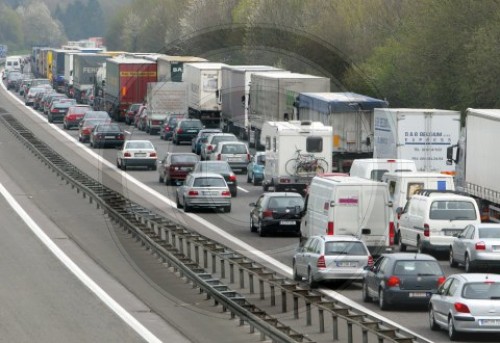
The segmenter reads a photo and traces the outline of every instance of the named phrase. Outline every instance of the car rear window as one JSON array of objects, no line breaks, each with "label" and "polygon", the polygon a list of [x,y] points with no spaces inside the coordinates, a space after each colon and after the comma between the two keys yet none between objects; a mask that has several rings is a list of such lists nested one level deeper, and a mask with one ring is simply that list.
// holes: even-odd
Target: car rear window
[{"label": "car rear window", "polygon": [[442,220],[477,220],[476,212],[473,203],[469,201],[459,201],[455,200],[451,201],[443,200],[437,200],[432,202],[429,215],[429,219]]},{"label": "car rear window", "polygon": [[256,164],[261,165],[265,165],[265,155],[258,155],[256,159]]},{"label": "car rear window", "polygon": [[296,208],[294,207],[299,206],[302,208],[304,204],[303,198],[301,197],[273,197],[269,199],[268,208],[272,209],[283,208]]},{"label": "car rear window", "polygon": [[205,165],[201,165],[201,168],[199,168],[203,171],[212,172],[218,173],[227,172],[229,171],[228,165],[225,163],[206,163]]},{"label": "car rear window", "polygon": [[404,275],[427,276],[442,275],[443,273],[437,261],[427,260],[410,260],[408,261],[398,261],[395,263],[394,272],[395,275]]},{"label": "car rear window", "polygon": [[121,131],[120,126],[116,124],[102,124],[98,126],[98,131]]},{"label": "car rear window", "polygon": [[226,154],[246,154],[249,152],[248,151],[245,145],[239,144],[226,144],[222,147],[221,152],[221,153]]},{"label": "car rear window", "polygon": [[209,177],[199,177],[201,178],[196,178],[193,185],[195,187],[224,187],[226,186],[223,178]]},{"label": "car rear window", "polygon": [[478,234],[480,239],[489,238],[491,238],[500,239],[500,228],[479,228]]},{"label": "car rear window", "polygon": [[127,142],[126,147],[126,148],[131,149],[152,149],[154,148],[151,142]]},{"label": "car rear window", "polygon": [[177,156],[172,156],[172,163],[196,163],[198,160],[199,159],[195,156],[187,155],[175,155]]},{"label": "car rear window", "polygon": [[500,299],[500,283],[490,282],[486,281],[484,282],[473,282],[465,284],[462,293],[462,298],[473,299]]},{"label": "car rear window", "polygon": [[325,242],[325,255],[351,255],[353,256],[368,255],[368,253],[364,246],[361,242],[343,241],[333,241],[329,242]]}]

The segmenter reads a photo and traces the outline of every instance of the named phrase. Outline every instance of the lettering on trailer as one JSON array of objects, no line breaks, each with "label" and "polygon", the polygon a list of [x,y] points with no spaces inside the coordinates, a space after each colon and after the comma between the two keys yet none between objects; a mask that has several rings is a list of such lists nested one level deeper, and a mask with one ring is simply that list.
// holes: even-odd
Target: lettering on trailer
[{"label": "lettering on trailer", "polygon": [[120,77],[156,77],[157,73],[156,71],[121,71],[120,73]]}]

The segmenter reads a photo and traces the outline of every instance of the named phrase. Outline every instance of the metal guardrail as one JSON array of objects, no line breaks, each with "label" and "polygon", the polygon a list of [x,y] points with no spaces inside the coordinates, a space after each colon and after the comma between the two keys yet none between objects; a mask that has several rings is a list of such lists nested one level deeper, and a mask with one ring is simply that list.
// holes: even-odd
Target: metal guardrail
[{"label": "metal guardrail", "polygon": [[[250,332],[259,331],[263,340],[266,336],[274,342],[313,342],[310,336],[331,334],[329,341],[369,342],[371,336],[379,342],[392,342],[411,343],[430,342],[350,307],[337,300],[329,298],[320,292],[281,276],[262,265],[212,240],[186,228],[129,200],[119,193],[110,189],[82,172],[39,139],[12,116],[4,113],[0,108],[0,119],[36,156],[59,176],[91,202],[95,202],[97,207],[102,209],[116,222],[132,234],[137,240],[164,261],[183,277],[188,279],[218,305],[230,312],[232,318],[238,317],[241,324],[246,323],[250,326]],[[308,336],[291,328],[297,326],[302,313],[305,313],[305,326],[310,332]],[[248,292],[247,297],[231,289],[222,281],[236,284],[236,270],[239,277],[239,288]],[[263,306],[282,309],[273,311],[276,315],[270,315],[263,310]],[[328,329],[326,323],[326,313],[331,320]],[[313,317],[318,330],[313,329]],[[345,324],[345,330],[340,329],[341,323]],[[313,306],[317,310],[317,314],[313,315]],[[289,310],[289,300],[293,305]],[[285,321],[292,322],[288,326]]]}]

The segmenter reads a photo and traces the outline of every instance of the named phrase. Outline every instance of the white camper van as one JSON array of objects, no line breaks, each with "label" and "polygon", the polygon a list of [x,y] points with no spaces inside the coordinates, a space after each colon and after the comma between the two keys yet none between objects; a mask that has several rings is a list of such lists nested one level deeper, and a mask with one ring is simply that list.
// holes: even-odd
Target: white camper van
[{"label": "white camper van", "polygon": [[350,175],[372,180],[377,181],[382,181],[382,176],[388,172],[417,172],[416,161],[403,159],[371,158],[367,158],[365,159],[357,159],[353,161],[350,170]]},{"label": "white camper van", "polygon": [[20,71],[21,69],[21,61],[22,57],[20,56],[8,56],[7,58],[6,56],[5,67],[5,71],[8,72],[16,70]]},{"label": "white camper van", "polygon": [[373,254],[380,254],[392,245],[394,237],[394,229],[393,214],[387,184],[357,177],[343,176],[318,176],[313,178],[306,196],[305,210],[301,224],[301,232],[302,238],[318,235],[353,235],[363,240]]}]

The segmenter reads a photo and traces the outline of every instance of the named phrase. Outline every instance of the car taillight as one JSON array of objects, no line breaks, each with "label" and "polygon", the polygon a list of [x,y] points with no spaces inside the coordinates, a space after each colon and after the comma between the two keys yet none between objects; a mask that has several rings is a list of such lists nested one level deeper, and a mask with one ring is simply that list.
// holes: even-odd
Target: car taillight
[{"label": "car taillight", "polygon": [[454,307],[457,312],[464,313],[470,313],[470,310],[467,305],[466,305],[462,303],[456,302],[458,303],[454,303]]},{"label": "car taillight", "polygon": [[156,152],[151,152],[149,156],[152,157],[156,157],[157,156]]},{"label": "car taillight", "polygon": [[272,218],[273,216],[273,211],[269,210],[264,210],[262,214],[263,218]]},{"label": "car taillight", "polygon": [[387,287],[395,287],[400,285],[400,279],[396,276],[390,276],[387,281],[386,283]]},{"label": "car taillight", "polygon": [[213,146],[212,145],[208,145],[207,147],[207,151],[212,151],[213,150]]},{"label": "car taillight", "polygon": [[179,134],[183,133],[183,129],[179,128],[177,131],[178,135]]},{"label": "car taillight", "polygon": [[131,153],[129,152],[124,152],[124,157],[131,157]]},{"label": "car taillight", "polygon": [[327,225],[327,235],[334,235],[334,223],[333,221],[329,221]]},{"label": "car taillight", "polygon": [[168,131],[166,132],[171,131],[171,128],[167,126],[165,129],[165,131]]},{"label": "car taillight", "polygon": [[217,156],[217,160],[221,160],[221,154],[218,154]]},{"label": "car taillight", "polygon": [[247,161],[250,161],[251,157],[250,154],[247,154]]},{"label": "car taillight", "polygon": [[189,196],[197,196],[199,195],[198,191],[192,190],[191,189],[188,193]]},{"label": "car taillight", "polygon": [[477,242],[475,245],[475,249],[478,250],[484,250],[486,249],[486,245],[485,242],[481,241],[482,242]]},{"label": "car taillight", "polygon": [[437,286],[439,287],[440,285],[444,283],[446,278],[443,276],[441,277],[439,277],[437,281]]},{"label": "car taillight", "polygon": [[230,197],[231,195],[230,191],[222,191],[222,196],[226,196]]},{"label": "car taillight", "polygon": [[326,268],[326,263],[324,255],[323,255],[319,256],[319,257],[317,261],[317,268],[321,269]]},{"label": "car taillight", "polygon": [[117,138],[121,140],[122,139],[124,139],[124,135],[123,134],[119,134]]},{"label": "car taillight", "polygon": [[372,256],[370,256],[372,255],[368,256],[368,261],[367,265],[370,267],[373,267],[374,263],[374,260]]},{"label": "car taillight", "polygon": [[424,224],[424,231],[423,233],[425,237],[429,237],[430,233],[430,228],[428,224]]},{"label": "car taillight", "polygon": [[229,175],[229,180],[232,181],[236,181],[237,180],[236,175],[232,174]]},{"label": "car taillight", "polygon": [[289,178],[280,178],[279,181],[279,183],[284,183],[288,184],[292,182],[291,181]]},{"label": "car taillight", "polygon": [[394,244],[395,233],[395,229],[394,222],[391,221],[389,224],[389,244],[392,245]]}]

